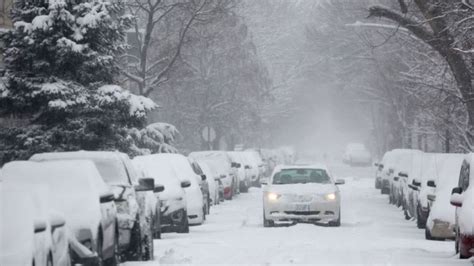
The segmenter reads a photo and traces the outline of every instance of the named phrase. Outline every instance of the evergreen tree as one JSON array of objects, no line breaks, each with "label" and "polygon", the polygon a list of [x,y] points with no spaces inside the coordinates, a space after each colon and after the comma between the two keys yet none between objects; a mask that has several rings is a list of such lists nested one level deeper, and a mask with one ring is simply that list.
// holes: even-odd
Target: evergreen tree
[{"label": "evergreen tree", "polygon": [[134,145],[129,133],[133,128],[144,128],[147,112],[156,106],[149,98],[134,95],[114,84],[118,72],[116,56],[124,50],[124,34],[132,18],[124,15],[124,3],[120,0],[78,0],[74,1],[58,0],[17,0],[12,11],[14,28],[2,36],[5,45],[4,54],[6,67],[5,86],[0,88],[0,116],[11,122],[9,126],[0,128],[0,163],[14,159],[25,159],[35,152],[79,149],[96,150],[118,149],[128,153]]}]

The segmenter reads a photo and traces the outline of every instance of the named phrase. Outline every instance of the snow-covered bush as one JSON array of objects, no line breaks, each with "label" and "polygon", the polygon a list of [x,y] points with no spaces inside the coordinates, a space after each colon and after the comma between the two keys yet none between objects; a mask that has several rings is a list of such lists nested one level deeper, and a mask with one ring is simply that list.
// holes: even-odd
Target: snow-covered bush
[{"label": "snow-covered bush", "polygon": [[29,157],[32,153],[44,151],[87,149],[91,150],[118,149],[131,154],[134,142],[129,133],[132,128],[142,129],[145,125],[147,112],[157,107],[150,99],[134,95],[117,85],[113,85],[118,74],[116,55],[124,51],[124,33],[131,21],[130,17],[124,15],[124,4],[122,0],[111,1],[107,0],[69,1],[61,0],[35,1],[17,0],[12,11],[14,28],[2,35],[6,68],[6,86],[0,86],[0,118],[11,122],[0,130],[0,138],[7,140],[0,143],[0,161]]},{"label": "snow-covered bush", "polygon": [[134,153],[136,155],[150,154],[161,153],[178,153],[177,149],[173,145],[177,138],[180,134],[176,127],[170,124],[166,123],[153,123],[140,130],[138,129],[130,129],[130,135],[132,140],[135,146]]}]

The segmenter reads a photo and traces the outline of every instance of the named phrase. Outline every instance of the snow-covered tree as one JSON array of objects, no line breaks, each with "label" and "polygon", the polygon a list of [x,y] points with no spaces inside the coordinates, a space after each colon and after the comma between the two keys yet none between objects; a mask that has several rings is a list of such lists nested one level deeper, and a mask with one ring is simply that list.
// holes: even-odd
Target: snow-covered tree
[{"label": "snow-covered tree", "polygon": [[115,57],[124,50],[124,33],[132,19],[124,15],[124,1],[93,0],[83,1],[49,0],[39,1],[17,0],[12,10],[13,29],[2,36],[5,45],[6,83],[4,87],[0,87],[0,116],[7,121],[7,127],[2,127],[0,138],[5,139],[0,144],[0,162],[18,158],[26,158],[33,153],[43,151],[89,149],[118,149],[129,153],[133,145],[133,138],[128,134],[133,127],[141,128],[145,126],[147,113],[157,105],[148,98],[134,95],[114,84],[118,71]]}]

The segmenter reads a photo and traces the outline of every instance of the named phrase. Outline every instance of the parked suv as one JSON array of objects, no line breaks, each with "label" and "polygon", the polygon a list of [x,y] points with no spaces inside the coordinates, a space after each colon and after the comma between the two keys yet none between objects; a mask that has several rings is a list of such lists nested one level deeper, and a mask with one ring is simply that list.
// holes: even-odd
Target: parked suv
[{"label": "parked suv", "polygon": [[456,250],[459,254],[460,258],[468,258],[474,255],[474,224],[473,220],[474,204],[474,175],[470,169],[474,162],[474,154],[472,153],[467,155],[463,162],[460,172],[458,184],[458,187],[452,189],[451,204],[456,207],[455,216],[455,240],[456,238],[455,246]]},{"label": "parked suv", "polygon": [[143,238],[142,230],[147,232],[147,238],[152,238],[152,230],[148,228],[141,228],[141,221],[151,218],[139,216],[146,212],[141,212],[137,198],[137,192],[154,190],[154,179],[144,179],[138,180],[136,172],[128,156],[122,153],[110,151],[77,151],[75,152],[60,152],[36,154],[29,160],[39,161],[74,160],[83,159],[93,161],[100,173],[103,179],[113,192],[118,214],[119,236],[119,249],[121,256],[121,260],[145,260],[152,259],[153,254],[148,254],[148,258],[145,257],[144,250],[147,250],[146,245],[150,242]]}]

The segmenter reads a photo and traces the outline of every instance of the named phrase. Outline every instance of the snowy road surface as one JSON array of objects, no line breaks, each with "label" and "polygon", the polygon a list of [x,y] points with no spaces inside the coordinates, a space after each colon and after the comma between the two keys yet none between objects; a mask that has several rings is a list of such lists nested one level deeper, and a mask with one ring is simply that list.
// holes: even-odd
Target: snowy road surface
[{"label": "snowy road surface", "polygon": [[194,265],[223,264],[266,265],[278,264],[359,265],[472,265],[471,261],[458,259],[454,252],[454,245],[452,241],[441,242],[424,240],[424,230],[417,229],[414,221],[405,221],[401,211],[388,203],[387,196],[382,196],[379,191],[374,189],[372,168],[351,168],[339,165],[331,168],[337,178],[346,178],[346,185],[341,186],[342,204],[342,224],[340,228],[324,227],[308,224],[299,224],[294,226],[273,228],[262,228],[262,197],[260,189],[251,189],[248,194],[242,194],[232,201],[227,201],[211,210],[211,214],[204,225],[191,228],[190,234],[164,234],[163,239],[155,241],[155,262],[130,262],[125,265],[189,264]]}]

